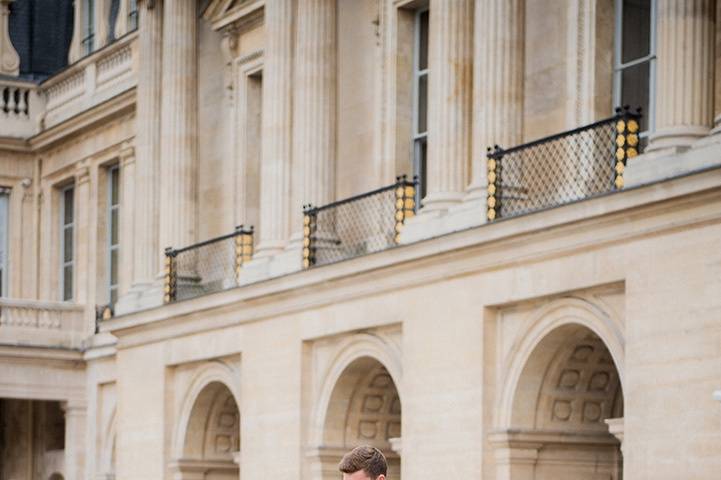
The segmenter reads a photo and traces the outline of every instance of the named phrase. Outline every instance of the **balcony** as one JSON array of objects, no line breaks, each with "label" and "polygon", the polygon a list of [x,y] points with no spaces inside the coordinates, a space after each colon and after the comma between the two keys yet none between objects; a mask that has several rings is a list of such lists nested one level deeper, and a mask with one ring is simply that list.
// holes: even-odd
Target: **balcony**
[{"label": "balcony", "polygon": [[84,337],[84,306],[62,302],[52,302],[1,298],[0,303],[0,343],[5,344],[28,346],[79,349]]},{"label": "balcony", "polygon": [[44,111],[44,106],[37,87],[34,83],[0,76],[0,122],[2,126],[1,136],[15,138],[27,138],[37,133],[39,129],[39,119]]},{"label": "balcony", "polygon": [[253,250],[253,227],[246,228],[241,224],[230,234],[208,240],[179,249],[167,248],[165,252],[165,270],[164,303],[170,303],[224,290],[238,286],[242,272],[242,266],[252,258]]},{"label": "balcony", "polygon": [[74,63],[43,82],[40,87],[46,98],[44,128],[51,128],[89,109],[99,105],[135,87],[137,83],[136,68],[138,54],[136,44],[137,32],[131,32],[114,42],[96,51]]},{"label": "balcony", "polygon": [[318,207],[307,205],[304,211],[303,268],[308,268],[337,262],[396,246],[400,241],[400,235],[406,219],[415,215],[416,209],[415,199],[416,181],[408,181],[405,176],[397,177],[396,183],[370,192]]},{"label": "balcony", "polygon": [[638,155],[641,148],[639,140],[640,112],[633,113],[627,107],[618,110],[615,116],[579,128],[506,149],[497,146],[489,151],[487,157],[488,181],[487,210],[486,214],[489,221],[506,218],[555,207],[622,189],[624,185],[623,176],[627,160]]}]

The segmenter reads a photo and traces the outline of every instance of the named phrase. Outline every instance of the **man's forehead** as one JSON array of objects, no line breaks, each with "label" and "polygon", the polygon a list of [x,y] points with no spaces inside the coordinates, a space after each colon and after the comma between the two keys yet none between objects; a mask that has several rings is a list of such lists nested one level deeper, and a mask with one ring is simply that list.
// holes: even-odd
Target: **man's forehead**
[{"label": "man's forehead", "polygon": [[343,473],[343,480],[372,480],[362,469],[358,471],[351,474],[345,473]]}]

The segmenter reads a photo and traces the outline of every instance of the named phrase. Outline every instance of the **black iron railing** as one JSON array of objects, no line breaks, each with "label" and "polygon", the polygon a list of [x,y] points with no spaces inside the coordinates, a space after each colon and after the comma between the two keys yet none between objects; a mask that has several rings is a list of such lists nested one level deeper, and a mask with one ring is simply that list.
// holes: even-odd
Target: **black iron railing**
[{"label": "black iron railing", "polygon": [[404,176],[396,178],[396,183],[373,191],[319,207],[307,205],[304,209],[303,268],[327,264],[386,249],[400,242],[400,234],[406,219],[412,217],[416,212],[415,195],[417,180],[410,181]]},{"label": "black iron railing", "polygon": [[507,149],[496,146],[488,149],[487,162],[488,175],[487,218],[492,221],[498,218],[514,216],[561,205],[623,188],[623,175],[627,159],[636,156],[640,152],[639,131],[640,110],[631,113],[628,107],[616,109],[616,115],[589,125]]},{"label": "black iron railing", "polygon": [[246,228],[242,225],[235,229],[233,233],[201,242],[190,246],[178,249],[166,248],[165,253],[165,271],[164,302],[169,303],[227,289],[239,285],[239,280],[242,273],[242,266],[252,258],[253,250],[253,227]]}]

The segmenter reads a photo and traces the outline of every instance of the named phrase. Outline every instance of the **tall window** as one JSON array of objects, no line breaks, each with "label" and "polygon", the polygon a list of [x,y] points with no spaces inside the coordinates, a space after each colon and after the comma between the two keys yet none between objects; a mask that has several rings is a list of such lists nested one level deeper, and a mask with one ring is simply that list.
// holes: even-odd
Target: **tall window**
[{"label": "tall window", "polygon": [[82,36],[81,45],[82,51],[85,55],[89,54],[93,51],[95,31],[95,0],[82,0]]},{"label": "tall window", "polygon": [[650,132],[654,130],[655,104],[656,37],[656,0],[616,0],[615,9],[614,102],[614,106],[629,105],[633,108],[638,106],[642,108],[643,118],[641,122],[641,138],[645,140]]},{"label": "tall window", "polygon": [[129,0],[128,19],[128,31],[136,30],[138,26],[138,15],[137,0]]},{"label": "tall window", "polygon": [[420,200],[425,196],[427,189],[427,140],[428,80],[428,48],[429,26],[429,9],[417,11],[415,22],[414,77],[413,135],[413,165],[414,173],[419,179],[419,187],[416,194],[416,204],[420,206]]},{"label": "tall window", "polygon": [[7,296],[8,294],[8,246],[9,210],[8,206],[9,202],[9,189],[0,187],[0,297]]},{"label": "tall window", "polygon": [[74,258],[74,186],[72,185],[62,189],[61,194],[61,210],[60,208],[61,228],[60,242],[61,264],[60,287],[62,300],[73,300]]},{"label": "tall window", "polygon": [[108,230],[107,234],[108,238],[108,288],[110,305],[114,305],[117,301],[118,295],[119,245],[119,197],[120,175],[119,167],[117,165],[108,169]]}]

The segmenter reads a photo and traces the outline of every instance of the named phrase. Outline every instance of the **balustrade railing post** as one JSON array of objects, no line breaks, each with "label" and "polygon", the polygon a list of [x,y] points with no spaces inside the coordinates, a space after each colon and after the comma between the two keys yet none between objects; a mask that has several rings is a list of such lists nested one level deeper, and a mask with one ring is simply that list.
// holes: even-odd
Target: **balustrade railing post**
[{"label": "balustrade railing post", "polygon": [[415,176],[413,182],[408,181],[406,175],[396,177],[395,194],[395,212],[394,217],[395,221],[394,234],[394,242],[399,245],[401,238],[400,236],[406,219],[415,216],[415,201],[417,178]]},{"label": "balustrade railing post", "polygon": [[628,106],[616,109],[617,117],[615,124],[615,128],[616,134],[614,139],[615,145],[615,161],[613,186],[619,190],[624,188],[624,180],[623,176],[628,159],[632,158],[638,155],[639,136],[638,137],[639,127],[640,108],[636,114],[630,112]]},{"label": "balustrade railing post", "polygon": [[307,269],[315,264],[316,256],[316,247],[314,244],[316,228],[317,228],[317,209],[314,208],[309,204],[303,207],[304,214],[303,225],[303,248],[302,252],[303,258],[303,268]]},{"label": "balustrade railing post", "polygon": [[487,217],[488,221],[492,221],[500,217],[500,184],[501,163],[503,156],[503,150],[496,144],[492,150],[491,146],[487,148],[487,200]]},{"label": "balustrade railing post", "polygon": [[165,266],[164,289],[164,303],[170,303],[176,300],[177,275],[176,260],[176,251],[170,247],[165,248]]},{"label": "balustrade railing post", "polygon": [[245,225],[236,226],[234,239],[235,245],[235,267],[236,281],[240,284],[241,273],[243,265],[251,260],[254,252],[253,238],[254,226],[247,229],[243,226]]}]

